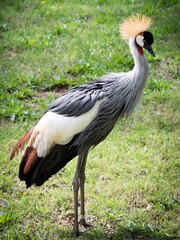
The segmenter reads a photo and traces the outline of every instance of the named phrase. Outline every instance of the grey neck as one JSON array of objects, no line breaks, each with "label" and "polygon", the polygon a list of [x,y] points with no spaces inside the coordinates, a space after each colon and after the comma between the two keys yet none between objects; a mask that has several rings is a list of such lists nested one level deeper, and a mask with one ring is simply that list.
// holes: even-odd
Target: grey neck
[{"label": "grey neck", "polygon": [[139,83],[143,88],[146,81],[148,74],[148,63],[143,53],[142,56],[138,51],[134,38],[130,38],[129,43],[130,48],[134,61],[135,64],[134,67],[130,73],[131,75],[135,77],[135,78]]}]

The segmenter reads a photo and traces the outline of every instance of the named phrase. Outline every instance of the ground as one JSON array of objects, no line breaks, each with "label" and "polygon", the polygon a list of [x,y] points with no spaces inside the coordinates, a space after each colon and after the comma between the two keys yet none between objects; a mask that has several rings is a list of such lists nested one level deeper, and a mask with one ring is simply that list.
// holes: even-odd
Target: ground
[{"label": "ground", "polygon": [[95,79],[109,72],[129,71],[133,66],[133,61],[127,44],[119,36],[119,25],[125,17],[139,12],[151,17],[154,23],[151,29],[155,39],[153,47],[156,55],[155,59],[146,52],[146,56],[149,62],[150,71],[148,81],[143,93],[139,106],[128,121],[119,121],[115,128],[108,138],[93,150],[89,154],[86,172],[86,182],[85,187],[87,220],[95,227],[81,235],[80,239],[178,239],[179,233],[178,215],[179,211],[179,138],[180,134],[179,113],[180,106],[179,91],[179,17],[178,13],[180,8],[178,1],[143,1],[123,0],[111,1],[93,0],[45,1],[1,0],[0,5],[0,49],[1,53],[0,64],[1,107],[0,112],[0,169],[1,173],[0,184],[0,239],[73,239],[73,199],[72,184],[76,163],[76,159],[71,162],[62,170],[50,179],[40,188],[34,186],[27,190],[24,183],[18,180],[18,171],[20,156],[16,157],[13,161],[9,161],[10,152],[17,141],[40,117],[42,113],[52,100],[57,97],[69,87]]}]

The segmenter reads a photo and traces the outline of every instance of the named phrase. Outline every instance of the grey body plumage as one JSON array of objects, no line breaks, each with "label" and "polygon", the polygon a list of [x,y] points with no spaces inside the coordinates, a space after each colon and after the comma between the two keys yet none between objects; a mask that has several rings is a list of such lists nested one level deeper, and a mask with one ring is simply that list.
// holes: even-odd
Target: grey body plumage
[{"label": "grey body plumage", "polygon": [[140,56],[142,62],[140,72],[136,71],[136,67],[131,71],[127,73],[111,73],[102,77],[98,80],[94,81],[72,88],[54,102],[52,104],[46,111],[50,111],[54,112],[58,114],[63,114],[70,117],[71,116],[77,117],[89,111],[95,104],[99,100],[104,99],[99,108],[98,114],[88,127],[81,133],[75,137],[74,144],[76,146],[78,146],[78,153],[87,149],[87,150],[93,146],[95,146],[103,140],[104,140],[113,128],[117,121],[121,117],[128,117],[132,112],[138,101],[145,84],[147,78],[148,70],[148,66],[146,60],[144,56]]}]

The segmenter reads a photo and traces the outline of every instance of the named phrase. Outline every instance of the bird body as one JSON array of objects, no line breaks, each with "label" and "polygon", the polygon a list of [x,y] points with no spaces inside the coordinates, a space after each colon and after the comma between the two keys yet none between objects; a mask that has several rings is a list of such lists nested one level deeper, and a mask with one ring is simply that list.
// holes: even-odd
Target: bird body
[{"label": "bird body", "polygon": [[[84,187],[86,158],[89,150],[105,139],[112,130],[119,118],[126,118],[133,112],[134,108],[138,102],[140,96],[145,85],[148,74],[148,64],[143,51],[143,47],[147,49],[153,56],[154,54],[151,45],[154,41],[151,33],[145,31],[151,24],[150,19],[143,16],[137,15],[136,16],[125,20],[121,27],[121,33],[123,37],[129,41],[129,45],[135,64],[133,69],[126,73],[111,73],[102,77],[97,80],[71,88],[65,93],[53,102],[45,112],[39,121],[16,145],[11,155],[11,160],[17,151],[23,147],[26,142],[29,144],[22,158],[20,166],[19,175],[20,179],[26,182],[27,188],[34,184],[40,186],[50,177],[56,173],[75,157],[78,156],[78,163],[73,184],[74,188],[75,222],[75,232],[78,233],[78,223],[77,225],[78,210],[77,199],[79,187],[80,187],[82,197],[81,201],[82,205],[81,210],[82,223],[86,226],[84,214]],[[133,25],[133,31],[130,25]],[[134,28],[138,25],[137,29]]]}]

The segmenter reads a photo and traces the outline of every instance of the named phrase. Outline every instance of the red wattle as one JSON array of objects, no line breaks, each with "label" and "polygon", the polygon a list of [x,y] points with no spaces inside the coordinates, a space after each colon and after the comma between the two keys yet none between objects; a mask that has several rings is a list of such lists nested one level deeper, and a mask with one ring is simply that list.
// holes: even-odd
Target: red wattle
[{"label": "red wattle", "polygon": [[140,55],[143,55],[144,53],[143,49],[141,48],[143,47],[137,46],[138,51]]}]

